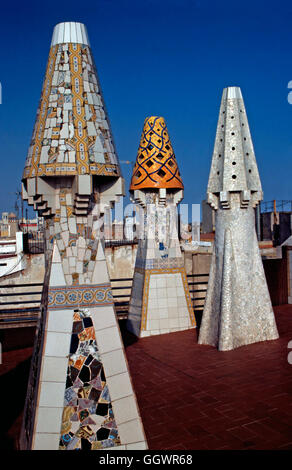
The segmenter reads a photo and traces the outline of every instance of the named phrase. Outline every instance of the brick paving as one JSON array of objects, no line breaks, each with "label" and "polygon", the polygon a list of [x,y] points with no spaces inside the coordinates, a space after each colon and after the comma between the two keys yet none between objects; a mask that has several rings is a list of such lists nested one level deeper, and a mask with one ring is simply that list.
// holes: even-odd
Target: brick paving
[{"label": "brick paving", "polygon": [[[243,347],[230,352],[218,352],[214,347],[197,345],[197,330],[191,330],[137,340],[131,335],[123,331],[127,357],[150,450],[170,449],[174,450],[235,449],[292,449],[292,366],[287,362],[288,351],[287,346],[292,337],[292,306],[285,305],[274,308],[280,336],[279,340],[260,343]],[[20,429],[32,348],[25,348],[3,353],[0,377],[1,389],[6,401],[2,409],[0,449],[15,449]]]},{"label": "brick paving", "polygon": [[189,449],[292,449],[292,366],[287,361],[288,351],[287,346],[292,337],[292,304],[274,307],[280,340],[259,343],[242,347],[233,351],[221,352],[214,348],[197,344],[197,331],[191,330],[136,340],[129,333],[123,333],[128,361],[147,438],[150,449]]}]

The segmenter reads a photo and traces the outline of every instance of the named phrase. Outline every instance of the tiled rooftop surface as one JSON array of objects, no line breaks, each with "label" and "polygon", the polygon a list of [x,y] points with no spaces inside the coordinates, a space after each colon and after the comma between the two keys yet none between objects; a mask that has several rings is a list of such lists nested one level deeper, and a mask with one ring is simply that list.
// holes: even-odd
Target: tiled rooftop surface
[{"label": "tiled rooftop surface", "polygon": [[[288,343],[292,338],[292,306],[285,305],[274,308],[280,336],[279,340],[249,345],[230,352],[219,352],[213,347],[197,345],[197,330],[190,330],[137,340],[128,333],[123,334],[131,373],[150,449],[292,449],[292,366],[288,362]],[[6,398],[1,413],[1,430],[0,449],[15,448],[20,429],[32,347],[3,353],[0,368],[1,395]]]},{"label": "tiled rooftop surface", "polygon": [[292,449],[292,366],[288,362],[288,343],[292,338],[292,305],[285,305],[274,308],[280,339],[246,346],[227,352],[220,352],[215,348],[197,344],[197,330],[190,330],[141,339],[130,344],[133,338],[125,334],[126,352],[150,450],[152,449]]}]

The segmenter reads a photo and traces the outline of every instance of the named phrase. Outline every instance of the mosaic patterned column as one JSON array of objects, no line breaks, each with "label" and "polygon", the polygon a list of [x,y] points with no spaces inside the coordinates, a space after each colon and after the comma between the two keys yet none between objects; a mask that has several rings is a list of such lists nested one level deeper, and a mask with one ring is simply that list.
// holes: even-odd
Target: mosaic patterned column
[{"label": "mosaic patterned column", "polygon": [[139,241],[129,311],[127,326],[130,331],[139,337],[168,333],[192,328],[196,326],[184,265],[184,261],[180,247],[177,230],[177,204],[183,199],[183,185],[164,119],[160,117],[152,116],[145,120],[137,158],[133,173],[130,190],[136,202],[143,208],[144,216],[144,228],[142,237]]},{"label": "mosaic patterned column", "polygon": [[46,271],[40,322],[38,326],[30,376],[20,443],[22,449],[72,450],[77,449],[146,449],[146,442],[117,321],[101,236],[101,229],[104,212],[123,194],[123,184],[108,118],[106,113],[85,27],[79,23],[61,23],[55,27],[37,118],[23,176],[23,196],[46,221]]},{"label": "mosaic patterned column", "polygon": [[266,281],[255,229],[255,213],[254,209],[262,198],[262,190],[245,108],[240,88],[231,87],[224,89],[221,104],[207,192],[207,201],[216,212],[215,225],[215,241],[207,292],[198,343],[212,345],[221,350],[229,350],[255,342],[277,339],[278,334]]}]

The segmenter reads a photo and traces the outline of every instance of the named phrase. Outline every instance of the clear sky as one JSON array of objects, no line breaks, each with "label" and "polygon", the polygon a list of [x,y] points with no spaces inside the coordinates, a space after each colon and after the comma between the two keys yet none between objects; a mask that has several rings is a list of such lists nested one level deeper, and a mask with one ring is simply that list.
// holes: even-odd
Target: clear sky
[{"label": "clear sky", "polygon": [[[0,79],[2,86],[2,103],[0,107],[0,144],[1,159],[0,188],[0,211],[14,209],[15,191],[19,188],[23,168],[32,132],[46,66],[53,28],[57,23],[65,21],[78,21],[86,24],[120,160],[135,160],[144,119],[148,115],[162,115],[165,119],[184,183],[186,203],[200,203],[205,196],[222,91],[225,86],[240,86],[244,98],[266,202],[272,199],[292,199],[291,183],[292,167],[292,104],[288,103],[288,83],[292,78],[292,1],[267,1],[157,0],[100,0],[43,2],[39,1],[7,2],[1,4],[0,33],[1,42]],[[130,165],[121,164],[128,192],[131,169]]]}]

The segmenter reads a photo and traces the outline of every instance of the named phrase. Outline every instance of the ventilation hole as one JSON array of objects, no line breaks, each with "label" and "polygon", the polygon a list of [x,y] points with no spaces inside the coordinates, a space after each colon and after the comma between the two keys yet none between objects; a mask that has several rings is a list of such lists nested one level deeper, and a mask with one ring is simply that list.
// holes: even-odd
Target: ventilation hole
[{"label": "ventilation hole", "polygon": [[161,168],[157,173],[161,178],[165,176],[166,174]]},{"label": "ventilation hole", "polygon": [[149,167],[150,168],[153,164],[154,163],[150,160],[146,162],[147,167]]},{"label": "ventilation hole", "polygon": [[235,149],[235,147],[232,147],[233,152]]},{"label": "ventilation hole", "polygon": [[232,165],[236,165],[236,162],[234,161],[233,160]]},{"label": "ventilation hole", "polygon": [[138,170],[135,175],[138,179],[141,175],[141,172]]},{"label": "ventilation hole", "polygon": [[159,138],[158,143],[161,143],[161,139],[160,140]]},{"label": "ventilation hole", "polygon": [[223,114],[225,114],[225,111],[223,111]]},{"label": "ventilation hole", "polygon": [[231,132],[231,135],[235,135],[235,133],[233,132]]},{"label": "ventilation hole", "polygon": [[168,163],[169,166],[172,167],[174,166],[174,163],[171,159]]},{"label": "ventilation hole", "polygon": [[166,145],[165,147],[168,151],[170,149],[169,145]]},{"label": "ventilation hole", "polygon": [[234,116],[231,116],[231,119],[234,119]]},{"label": "ventilation hole", "polygon": [[238,177],[236,175],[232,175],[232,179],[236,179]]},{"label": "ventilation hole", "polygon": [[223,140],[221,137],[220,141],[222,142]]},{"label": "ventilation hole", "polygon": [[244,123],[242,123],[242,126],[244,126]]},{"label": "ventilation hole", "polygon": [[153,145],[151,144],[149,144],[147,148],[150,150],[154,149],[153,148]]},{"label": "ventilation hole", "polygon": [[247,151],[246,156],[249,156],[249,153]]},{"label": "ventilation hole", "polygon": [[153,132],[152,131],[148,134],[153,135]]},{"label": "ventilation hole", "polygon": [[246,141],[246,137],[244,137],[244,141]]},{"label": "ventilation hole", "polygon": [[224,125],[221,125],[222,128],[224,128]]},{"label": "ventilation hole", "polygon": [[217,171],[217,175],[221,174],[220,173],[220,171]]},{"label": "ventilation hole", "polygon": [[143,155],[141,153],[138,157],[139,160],[143,159]]},{"label": "ventilation hole", "polygon": [[253,172],[251,171],[253,170],[249,169],[249,173]]},{"label": "ventilation hole", "polygon": [[158,155],[157,153],[157,158],[160,159],[164,158],[163,157],[163,156],[160,152]]},{"label": "ventilation hole", "polygon": [[220,159],[221,155],[221,154],[219,154],[218,156]]}]

